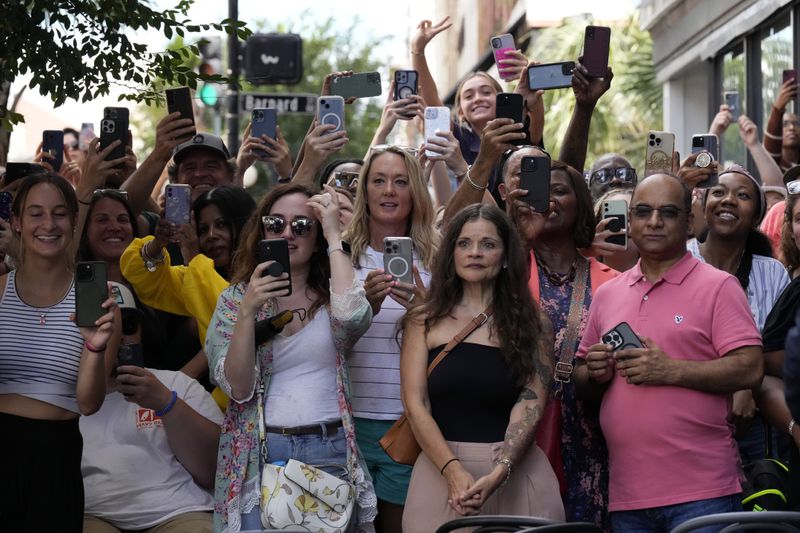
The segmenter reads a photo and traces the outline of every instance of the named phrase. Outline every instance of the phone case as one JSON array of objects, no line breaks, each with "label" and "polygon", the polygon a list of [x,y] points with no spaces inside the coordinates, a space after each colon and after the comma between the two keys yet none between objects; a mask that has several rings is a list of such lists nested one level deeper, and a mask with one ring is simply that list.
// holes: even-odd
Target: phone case
[{"label": "phone case", "polygon": [[[692,136],[692,148],[691,153],[707,152],[711,155],[712,161],[719,161],[718,138],[715,134],[701,134]],[[717,173],[714,173],[705,180],[697,184],[696,187],[705,188],[709,188],[718,184],[718,177]]]},{"label": "phone case", "polygon": [[[252,111],[252,120],[251,137],[260,138],[265,135],[273,139],[276,139],[277,115],[277,110],[273,108],[257,108]],[[258,149],[253,152],[264,159],[269,156],[264,150]]]},{"label": "phone case", "polygon": [[168,222],[178,225],[190,224],[190,217],[192,201],[191,196],[191,186],[184,184],[170,184],[166,186],[165,217]]},{"label": "phone case", "polygon": [[106,107],[104,110],[104,116],[101,122],[101,130],[99,148],[101,151],[108,147],[114,140],[120,140],[121,144],[116,147],[108,156],[105,160],[112,160],[124,157],[126,152],[127,135],[129,126],[129,112],[127,108],[121,107]]},{"label": "phone case", "polygon": [[335,126],[333,132],[340,131],[345,129],[344,114],[344,99],[340,96],[321,96],[318,100],[317,118],[320,124],[331,124]]},{"label": "phone case", "polygon": [[49,152],[55,159],[42,159],[52,165],[55,172],[59,172],[63,164],[64,150],[64,133],[60,130],[46,130],[43,132],[42,143],[42,152]]},{"label": "phone case", "polygon": [[288,246],[286,239],[278,238],[280,239],[267,239],[259,241],[257,248],[257,260],[259,264],[268,261],[276,261],[268,269],[264,271],[264,275],[268,274],[276,277],[282,275],[284,272],[289,274],[289,283],[288,287],[289,291],[288,295],[291,295],[292,290],[291,281],[291,270]]},{"label": "phone case", "polygon": [[[179,87],[181,88],[166,89],[165,92],[167,103],[168,113],[180,112],[180,119],[191,119],[193,124],[195,123],[194,113],[190,89],[187,87]],[[196,129],[181,139],[187,140],[193,137],[196,133]]]},{"label": "phone case", "polygon": [[334,175],[333,183],[335,187],[339,187],[348,189],[352,186],[354,181],[358,179],[360,174],[358,172],[344,171],[336,171]]},{"label": "phone case", "polygon": [[13,196],[11,192],[6,191],[2,191],[0,194],[0,218],[6,221],[10,221],[12,212]]},{"label": "phone case", "polygon": [[4,183],[6,186],[15,181],[33,174],[38,174],[46,172],[44,167],[38,164],[33,163],[9,162],[6,165]]},{"label": "phone case", "polygon": [[520,188],[527,189],[529,194],[520,198],[530,205],[537,213],[544,213],[548,210],[550,198],[550,158],[539,156],[526,156],[522,158],[520,170]]},{"label": "phone case", "polygon": [[644,348],[644,346],[639,338],[633,331],[627,322],[622,322],[601,337],[603,343],[612,345],[614,351],[632,348]]},{"label": "phone case", "polygon": [[624,229],[625,233],[621,235],[613,235],[606,238],[606,242],[623,246],[627,248],[627,221],[628,205],[625,200],[610,200],[604,202],[602,208],[602,219],[612,218],[606,227],[609,231],[620,231]]},{"label": "phone case", "polygon": [[588,76],[592,78],[601,78],[606,76],[608,71],[609,50],[611,31],[609,27],[597,26],[586,26],[583,51],[583,65],[588,71]]},{"label": "phone case", "polygon": [[506,75],[500,70],[501,66],[498,60],[506,59],[506,52],[515,50],[515,45],[513,37],[511,34],[503,34],[492,37],[490,43],[498,70],[501,79],[506,80],[512,79],[515,76]]},{"label": "phone case", "polygon": [[[514,93],[498,93],[496,96],[496,118],[510,118],[519,123],[523,123],[523,99],[522,95]],[[512,144],[519,145],[528,144],[527,138],[512,141]]]},{"label": "phone case", "polygon": [[81,129],[79,135],[79,149],[84,151],[89,149],[89,146],[92,140],[95,138],[94,125],[93,123],[82,123]]},{"label": "phone case", "polygon": [[144,367],[144,361],[142,345],[137,343],[138,344],[120,344],[117,357],[117,366],[129,365],[141,367]]},{"label": "phone case", "polygon": [[793,69],[784,69],[782,77],[783,83],[786,83],[789,79],[794,79],[796,83],[798,80],[797,74],[797,70]]},{"label": "phone case", "polygon": [[674,134],[667,132],[650,130],[647,142],[645,164],[645,177],[657,173],[661,172],[672,173],[672,156],[674,149]]},{"label": "phone case", "polygon": [[398,100],[418,93],[418,73],[414,70],[399,70],[394,72],[394,80],[395,82],[393,100]]},{"label": "phone case", "polygon": [[528,82],[530,90],[544,90],[571,87],[575,65],[572,61],[565,62],[534,65],[528,68]]},{"label": "phone case", "polygon": [[[450,130],[450,109],[441,105],[440,107],[426,107],[424,117],[424,136],[426,140],[436,137],[443,139],[441,136],[437,136],[435,132],[440,131],[446,132]],[[427,150],[425,152],[426,156],[434,156],[438,153]]]},{"label": "phone case", "polygon": [[364,73],[357,73],[350,76],[335,77],[331,82],[331,94],[340,96],[346,99],[352,97],[356,98],[378,96],[381,94],[381,80],[379,72],[368,72]]},{"label": "phone case", "polygon": [[734,121],[738,119],[740,112],[740,106],[739,93],[736,91],[730,91],[723,94],[725,103],[730,109],[731,114]]},{"label": "phone case", "polygon": [[412,239],[408,237],[386,237],[384,240],[384,265],[386,273],[391,275],[395,281],[413,284],[413,246]]},{"label": "phone case", "polygon": [[96,321],[107,312],[101,306],[108,298],[106,266],[103,261],[92,261],[88,262],[77,262],[75,272],[75,296],[76,316],[75,323],[81,327],[94,327]]}]

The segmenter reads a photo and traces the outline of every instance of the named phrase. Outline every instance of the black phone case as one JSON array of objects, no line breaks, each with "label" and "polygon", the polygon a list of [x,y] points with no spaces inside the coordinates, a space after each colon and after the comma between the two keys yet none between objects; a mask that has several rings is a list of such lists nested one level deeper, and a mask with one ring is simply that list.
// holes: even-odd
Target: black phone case
[{"label": "black phone case", "polygon": [[548,210],[550,198],[550,161],[548,157],[534,156],[526,156],[521,160],[520,181],[520,188],[528,190],[528,194],[520,198],[530,205],[537,213],[544,213]]},{"label": "black phone case", "polygon": [[395,82],[393,100],[398,100],[418,93],[418,75],[417,71],[411,70],[399,70],[394,72],[394,80]]},{"label": "black phone case", "polygon": [[[704,151],[710,152],[715,162],[719,160],[718,140],[713,136],[707,135],[699,135],[692,138],[692,154],[698,153]],[[698,183],[695,187],[702,188],[710,188],[716,186],[718,183],[718,173],[713,173],[705,180]],[[694,146],[701,143],[695,139],[702,139],[702,145]]]},{"label": "black phone case", "polygon": [[[167,89],[165,91],[168,109],[168,113],[180,112],[182,119],[191,119],[193,124],[195,123],[194,113],[193,109],[190,89],[187,87],[179,87],[181,88]],[[186,136],[181,139],[187,140],[193,137],[196,133],[196,129]]]},{"label": "black phone case", "polygon": [[[523,99],[522,95],[514,93],[498,93],[496,97],[496,118],[511,118],[514,122],[524,124],[523,111]],[[528,144],[527,136],[523,139],[514,140],[511,144],[520,145]],[[523,130],[524,133],[528,133]]]},{"label": "black phone case", "polygon": [[585,30],[585,34],[583,56],[583,65],[587,69],[589,78],[602,78],[606,76],[608,72],[610,37],[611,31],[609,27],[597,26],[587,26]]},{"label": "black phone case", "polygon": [[612,345],[614,351],[632,348],[644,348],[644,346],[627,322],[621,322],[611,330],[602,336],[602,342],[606,344]]},{"label": "black phone case", "polygon": [[108,107],[104,109],[104,116],[101,122],[101,128],[99,148],[101,151],[108,147],[114,140],[120,140],[121,144],[111,151],[106,160],[112,160],[124,157],[126,153],[127,136],[129,125],[129,112],[127,108],[119,107]]},{"label": "black phone case", "polygon": [[117,359],[117,366],[130,365],[141,367],[144,367],[144,358],[141,344],[121,344],[119,347]]},{"label": "black phone case", "polygon": [[289,283],[288,287],[289,291],[287,295],[291,295],[292,291],[290,261],[288,247],[288,242],[284,239],[267,239],[259,241],[257,248],[257,260],[258,264],[268,261],[274,261],[276,262],[264,271],[264,276],[268,274],[277,277],[285,273],[289,274]]},{"label": "black phone case", "polygon": [[[105,263],[101,261],[77,262],[75,273],[75,292],[76,324],[81,327],[94,327],[96,321],[107,312],[101,306],[108,298],[106,267]],[[83,275],[90,270],[92,272],[90,277]]]},{"label": "black phone case", "polygon": [[64,151],[64,135],[63,131],[57,130],[47,130],[43,132],[42,145],[42,152],[50,152],[54,157],[54,159],[43,159],[47,162],[52,165],[53,169],[57,174],[63,165]]},{"label": "black phone case", "polygon": [[[627,228],[626,215],[614,214],[603,217],[606,218],[611,218],[606,227],[610,231],[619,231]],[[626,246],[626,235],[613,235],[606,238],[605,241],[612,244],[616,244],[622,246]]]},{"label": "black phone case", "polygon": [[6,191],[2,191],[0,194],[0,218],[6,221],[10,221],[12,212],[13,196],[11,192]]}]

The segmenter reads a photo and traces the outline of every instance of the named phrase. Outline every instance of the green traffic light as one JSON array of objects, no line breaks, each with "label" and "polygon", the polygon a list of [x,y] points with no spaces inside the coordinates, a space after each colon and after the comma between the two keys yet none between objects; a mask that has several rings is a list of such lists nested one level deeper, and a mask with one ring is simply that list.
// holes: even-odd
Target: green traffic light
[{"label": "green traffic light", "polygon": [[209,106],[216,106],[218,102],[219,98],[217,88],[214,84],[208,83],[204,83],[199,92],[199,96],[204,105]]}]

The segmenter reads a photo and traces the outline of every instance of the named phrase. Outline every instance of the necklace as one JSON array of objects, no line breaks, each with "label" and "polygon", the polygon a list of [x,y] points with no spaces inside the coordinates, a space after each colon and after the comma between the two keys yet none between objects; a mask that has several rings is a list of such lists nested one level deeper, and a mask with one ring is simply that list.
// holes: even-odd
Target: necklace
[{"label": "necklace", "polygon": [[568,282],[572,281],[575,277],[577,264],[581,256],[576,257],[567,273],[563,274],[556,272],[552,272],[536,255],[536,261],[537,265],[551,284],[555,286],[562,286]]},{"label": "necklace", "polygon": [[[46,320],[49,313],[51,311],[64,300],[70,291],[73,284],[71,280],[65,292],[61,295],[55,303],[45,308],[29,306],[35,309],[38,316],[38,322],[40,326],[46,325]],[[19,295],[18,288],[15,287],[17,294],[18,298],[24,303],[22,299]],[[16,279],[15,284],[16,286]]]}]

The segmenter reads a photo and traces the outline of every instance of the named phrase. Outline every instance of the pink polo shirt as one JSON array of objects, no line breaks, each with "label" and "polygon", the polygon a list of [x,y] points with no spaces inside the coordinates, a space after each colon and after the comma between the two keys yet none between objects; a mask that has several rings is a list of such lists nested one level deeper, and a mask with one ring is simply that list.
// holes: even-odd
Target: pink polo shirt
[{"label": "pink polo shirt", "polygon": [[[615,373],[602,399],[599,420],[609,448],[610,492],[609,511],[639,510],[741,493],[738,451],[728,419],[730,411],[730,395],[712,394],[681,387],[632,385]],[[640,264],[599,288],[592,302],[589,319],[576,356],[585,357],[589,347],[601,342],[601,336],[622,321],[626,321],[638,335],[651,338],[670,358],[701,361],[714,360],[737,348],[761,344],[761,338],[750,312],[746,297],[735,277],[698,261],[688,252],[653,284],[642,273]]]}]

